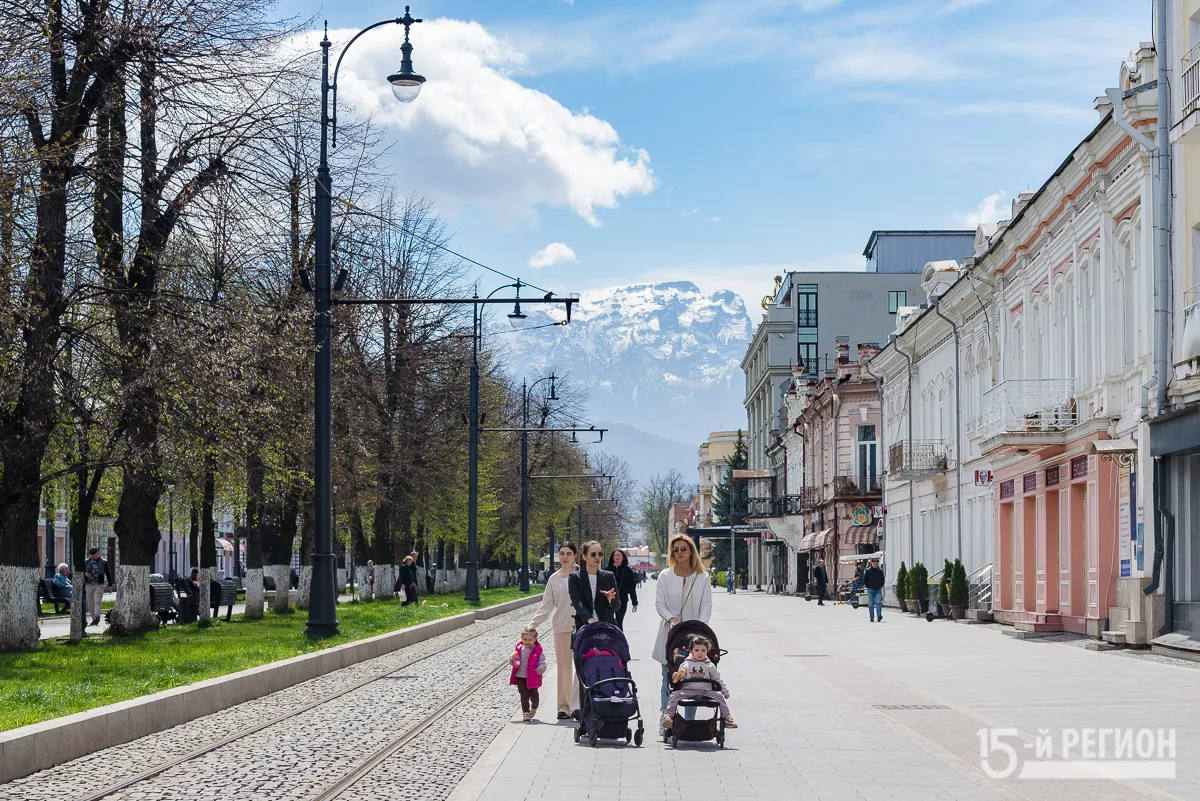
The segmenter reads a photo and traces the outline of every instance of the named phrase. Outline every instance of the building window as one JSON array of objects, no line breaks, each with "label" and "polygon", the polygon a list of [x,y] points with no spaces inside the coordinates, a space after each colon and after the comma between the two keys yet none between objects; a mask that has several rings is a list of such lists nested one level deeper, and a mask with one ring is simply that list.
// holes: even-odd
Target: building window
[{"label": "building window", "polygon": [[877,458],[877,450],[876,429],[875,425],[860,425],[857,431],[857,468],[859,491],[865,494],[870,494],[876,492]]},{"label": "building window", "polygon": [[818,302],[816,285],[797,285],[796,290],[797,324],[798,328],[816,328],[818,324]]},{"label": "building window", "polygon": [[906,298],[906,291],[888,291],[889,314],[896,314],[899,308],[907,305]]},{"label": "building window", "polygon": [[797,363],[806,374],[816,374],[819,369],[819,358],[817,338],[816,333],[800,333],[799,337],[797,359]]}]

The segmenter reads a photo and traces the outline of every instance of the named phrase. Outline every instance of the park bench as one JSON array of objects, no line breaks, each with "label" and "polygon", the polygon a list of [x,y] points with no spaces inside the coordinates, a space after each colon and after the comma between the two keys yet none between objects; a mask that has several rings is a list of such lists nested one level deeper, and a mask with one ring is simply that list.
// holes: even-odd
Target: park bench
[{"label": "park bench", "polygon": [[170,584],[165,581],[152,581],[149,586],[151,612],[157,616],[162,624],[166,625],[170,620],[176,618],[178,614],[174,596],[174,592]]},{"label": "park bench", "polygon": [[263,582],[263,587],[264,591],[274,591],[277,589],[275,580],[273,576],[264,575],[262,580]]},{"label": "park bench", "polygon": [[210,585],[210,599],[214,612],[213,617],[219,616],[219,606],[228,606],[225,621],[230,621],[234,605],[237,599],[238,588],[236,583],[229,578],[222,581],[212,581]]},{"label": "park bench", "polygon": [[68,608],[71,600],[71,597],[62,593],[61,588],[54,584],[51,579],[42,579],[40,583],[39,592],[39,609],[42,600],[53,604],[54,614],[60,614]]}]

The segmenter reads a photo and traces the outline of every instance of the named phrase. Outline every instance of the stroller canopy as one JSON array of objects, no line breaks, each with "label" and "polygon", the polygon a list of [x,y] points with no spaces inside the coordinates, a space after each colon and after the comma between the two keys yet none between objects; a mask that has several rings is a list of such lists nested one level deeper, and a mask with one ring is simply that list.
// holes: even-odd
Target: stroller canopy
[{"label": "stroller canopy", "polygon": [[719,663],[721,652],[717,637],[708,625],[698,620],[690,620],[679,623],[669,632],[666,643],[666,658],[668,664],[674,665],[673,655],[681,648],[686,647],[688,638],[693,635],[701,635],[710,641],[709,658],[714,664]]},{"label": "stroller canopy", "polygon": [[578,671],[583,660],[583,656],[593,649],[611,651],[624,663],[628,663],[630,656],[629,646],[621,629],[612,624],[601,622],[596,622],[584,626],[577,631],[573,649],[574,660]]}]

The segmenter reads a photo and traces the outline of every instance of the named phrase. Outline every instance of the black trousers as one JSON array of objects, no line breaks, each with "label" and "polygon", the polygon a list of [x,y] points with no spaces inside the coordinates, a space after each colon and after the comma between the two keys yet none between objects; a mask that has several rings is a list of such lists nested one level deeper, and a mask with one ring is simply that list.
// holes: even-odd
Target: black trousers
[{"label": "black trousers", "polygon": [[628,596],[622,596],[620,599],[620,604],[616,612],[616,624],[623,632],[623,622],[628,606],[629,600]]},{"label": "black trousers", "polygon": [[405,592],[405,601],[402,602],[402,606],[418,603],[418,595],[416,583],[411,583],[403,585]]},{"label": "black trousers", "polygon": [[821,583],[823,584],[817,584],[818,605],[822,605],[826,597],[826,586],[828,585]]}]

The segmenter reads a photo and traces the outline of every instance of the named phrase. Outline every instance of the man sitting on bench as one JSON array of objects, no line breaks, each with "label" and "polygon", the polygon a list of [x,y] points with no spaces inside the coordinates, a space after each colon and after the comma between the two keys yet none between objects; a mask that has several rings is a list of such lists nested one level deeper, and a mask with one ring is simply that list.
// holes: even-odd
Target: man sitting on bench
[{"label": "man sitting on bench", "polygon": [[73,591],[73,586],[69,576],[69,569],[67,563],[60,563],[52,580],[52,584],[56,587],[57,591],[61,598],[64,605],[64,611],[69,611],[70,607],[70,601]]}]

